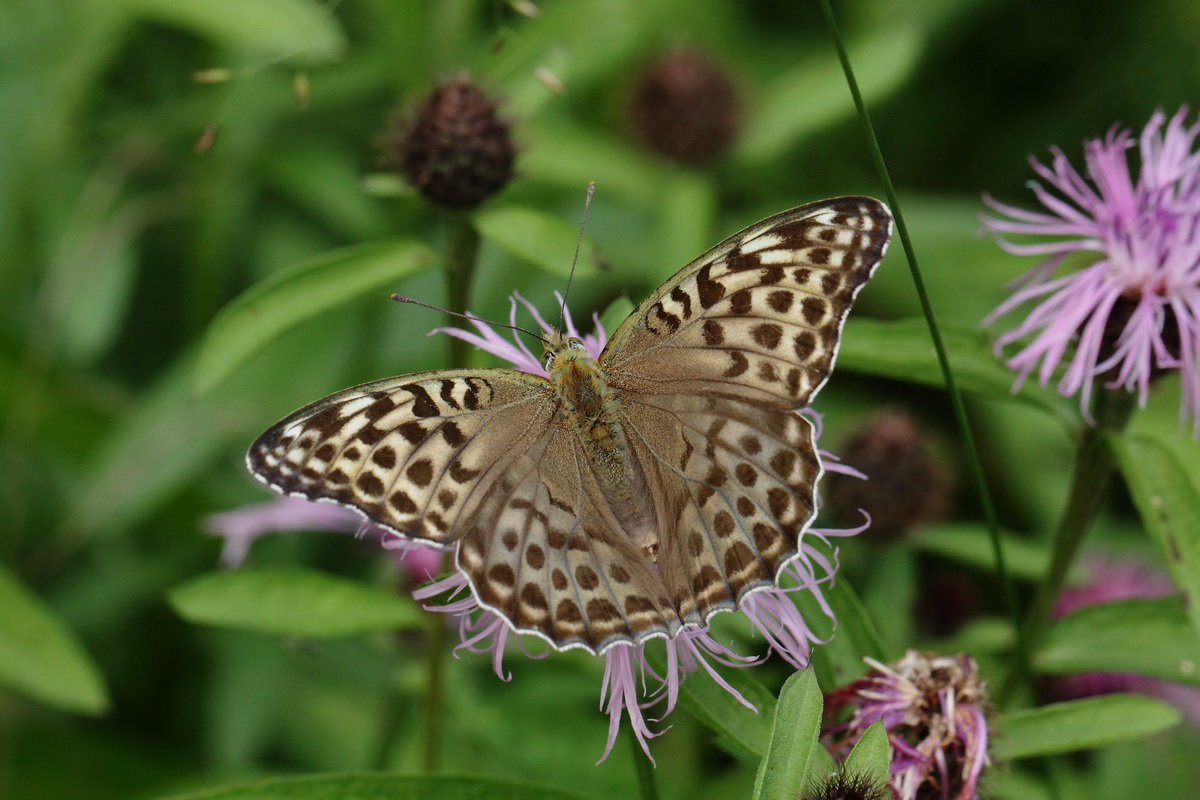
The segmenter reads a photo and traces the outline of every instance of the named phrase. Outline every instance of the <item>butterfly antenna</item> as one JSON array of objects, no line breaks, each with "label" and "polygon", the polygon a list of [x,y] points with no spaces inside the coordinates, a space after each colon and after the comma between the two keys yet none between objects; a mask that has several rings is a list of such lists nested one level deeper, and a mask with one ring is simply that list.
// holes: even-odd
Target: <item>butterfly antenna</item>
[{"label": "butterfly antenna", "polygon": [[548,347],[550,345],[542,335],[521,327],[508,324],[489,321],[469,314],[465,314],[452,311],[414,299],[405,295],[393,293],[389,298],[398,302],[415,305],[472,321],[509,329],[525,333],[536,338]]},{"label": "butterfly antenna", "polygon": [[595,181],[590,181],[587,186],[584,206],[576,246],[563,297],[560,312],[560,322],[558,329],[562,332],[565,328],[565,320],[568,298],[583,239],[583,235],[586,224],[588,211],[596,188]]}]

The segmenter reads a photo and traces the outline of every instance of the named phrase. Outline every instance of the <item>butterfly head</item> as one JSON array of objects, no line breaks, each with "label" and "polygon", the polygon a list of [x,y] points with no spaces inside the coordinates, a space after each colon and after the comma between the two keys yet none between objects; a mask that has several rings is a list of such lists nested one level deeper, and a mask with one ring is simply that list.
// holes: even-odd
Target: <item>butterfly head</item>
[{"label": "butterfly head", "polygon": [[551,375],[562,372],[571,367],[573,363],[583,359],[591,360],[582,339],[551,330],[543,339],[544,346],[542,364],[547,373]]}]

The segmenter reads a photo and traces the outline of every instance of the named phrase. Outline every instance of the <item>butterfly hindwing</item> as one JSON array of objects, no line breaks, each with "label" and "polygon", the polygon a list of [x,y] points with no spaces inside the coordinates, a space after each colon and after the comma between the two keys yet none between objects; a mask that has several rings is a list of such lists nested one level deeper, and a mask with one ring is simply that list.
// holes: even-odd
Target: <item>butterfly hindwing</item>
[{"label": "butterfly hindwing", "polygon": [[426,372],[372,382],[331,395],[288,416],[257,438],[246,456],[249,469],[258,479],[284,494],[338,503],[399,534],[447,544],[459,535],[455,530],[459,518],[472,511],[472,497],[502,471],[507,459],[527,445],[523,442],[545,429],[556,403],[546,380],[512,370],[496,370]]},{"label": "butterfly hindwing", "polygon": [[647,395],[628,402],[624,408],[626,427],[636,431],[632,446],[646,469],[656,499],[662,537],[659,558],[660,572],[680,616],[687,622],[702,624],[717,610],[734,608],[749,591],[774,584],[779,569],[798,552],[800,536],[814,515],[816,483],[820,474],[811,425],[803,417],[786,411],[757,406],[736,399],[697,395]]},{"label": "butterfly hindwing", "polygon": [[553,432],[516,458],[488,489],[471,523],[467,524],[457,557],[480,601],[508,619],[518,631],[537,634],[561,647],[583,647],[597,653],[618,642],[636,642],[654,634],[672,634],[680,624],[661,577],[619,525],[585,462],[586,456],[570,428],[552,425]]},{"label": "butterfly hindwing", "polygon": [[740,397],[763,404],[789,409],[804,406],[821,386],[831,370],[843,321],[854,299],[885,253],[892,219],[885,205],[865,197],[847,197],[819,202],[777,214],[720,243],[672,277],[647,298],[615,332],[600,360],[613,386],[636,392],[672,394],[701,393]]}]

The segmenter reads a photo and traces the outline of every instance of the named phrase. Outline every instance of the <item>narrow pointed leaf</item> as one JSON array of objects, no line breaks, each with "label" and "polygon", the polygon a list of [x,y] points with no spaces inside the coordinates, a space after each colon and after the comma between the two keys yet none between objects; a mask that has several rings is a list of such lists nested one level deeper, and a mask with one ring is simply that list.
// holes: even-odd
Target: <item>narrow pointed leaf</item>
[{"label": "narrow pointed leaf", "polygon": [[880,786],[886,784],[889,773],[891,749],[886,729],[881,720],[873,724],[862,734],[844,763],[843,768],[847,775],[862,776]]},{"label": "narrow pointed leaf", "polygon": [[48,606],[4,568],[0,566],[0,683],[39,701],[60,709],[88,714],[100,714],[108,708],[109,701],[106,689],[99,671],[77,638]]},{"label": "narrow pointed leaf", "polygon": [[198,356],[195,372],[195,390],[201,394],[213,388],[267,343],[295,325],[371,291],[380,291],[380,302],[386,301],[386,293],[399,281],[433,264],[436,257],[425,245],[406,239],[390,239],[352,246],[327,253],[275,274],[244,292],[219,313],[207,331]]},{"label": "narrow pointed leaf", "polygon": [[1135,599],[1099,604],[1083,607],[1059,619],[1049,630],[1035,660],[1035,666],[1041,671],[1061,674],[1096,671],[1130,672],[1176,681],[1200,685],[1200,637],[1191,625],[1183,605],[1176,596],[1150,599]]},{"label": "narrow pointed leaf", "polygon": [[[569,274],[578,237],[578,228],[555,216],[529,208],[508,206],[487,208],[473,215],[473,224],[482,238],[552,274],[565,276]],[[585,237],[576,269],[577,277],[595,271],[595,264]]]},{"label": "narrow pointed leaf", "polygon": [[1054,704],[1004,715],[999,721],[998,730],[991,753],[994,758],[1005,760],[1056,754],[1097,747],[1151,735],[1177,725],[1181,719],[1180,711],[1154,698],[1128,694],[1114,694],[1105,696]]},{"label": "narrow pointed leaf", "polygon": [[807,786],[814,752],[819,746],[818,741],[822,716],[823,700],[814,671],[809,669],[791,675],[781,690],[767,752],[758,770],[753,796],[755,800],[795,800]]},{"label": "narrow pointed leaf", "polygon": [[[1200,632],[1200,492],[1195,481],[1169,446],[1149,437],[1130,434],[1112,440],[1118,464],[1147,530],[1157,543],[1174,581],[1186,594],[1191,622],[1195,631]],[[1200,449],[1193,441],[1191,448]]]},{"label": "narrow pointed leaf", "polygon": [[420,612],[410,600],[388,590],[304,568],[276,567],[216,572],[201,576],[171,590],[168,597],[172,606],[184,619],[200,624],[297,637],[327,638],[415,627],[423,624]]}]

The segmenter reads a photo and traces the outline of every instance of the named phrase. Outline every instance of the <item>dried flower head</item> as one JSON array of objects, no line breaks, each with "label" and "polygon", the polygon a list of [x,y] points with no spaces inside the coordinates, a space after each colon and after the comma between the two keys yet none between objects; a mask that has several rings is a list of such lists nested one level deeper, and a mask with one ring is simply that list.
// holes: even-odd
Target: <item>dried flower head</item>
[{"label": "dried flower head", "polygon": [[898,800],[952,799],[973,800],[978,797],[979,777],[987,763],[988,732],[985,714],[986,694],[974,660],[965,655],[943,656],[909,650],[900,661],[891,666],[864,658],[873,668],[867,675],[826,695],[828,712],[835,715],[845,707],[852,711],[848,721],[827,726],[824,732],[832,741],[834,751],[848,753],[867,728],[882,719],[892,748],[889,784]]},{"label": "dried flower head", "polygon": [[[1031,159],[1032,168],[1048,185],[1032,184],[1033,192],[1046,211],[1031,211],[984,198],[1001,217],[984,216],[985,229],[997,234],[1002,247],[1014,254],[1046,257],[1019,281],[1020,288],[985,320],[985,325],[1029,301],[1038,301],[1026,320],[997,340],[1001,347],[1032,337],[1008,362],[1023,380],[1036,369],[1040,383],[1047,384],[1061,362],[1067,364],[1057,387],[1063,396],[1079,395],[1085,416],[1095,381],[1102,378],[1108,387],[1135,391],[1144,405],[1151,380],[1165,371],[1179,370],[1183,385],[1181,416],[1192,420],[1196,434],[1200,436],[1200,153],[1193,150],[1200,123],[1186,124],[1187,108],[1183,108],[1168,122],[1161,111],[1154,114],[1136,141],[1129,130],[1114,127],[1105,138],[1085,141],[1084,155],[1089,181],[1074,168],[1060,149],[1053,148],[1050,166]],[[1089,266],[1056,277],[1065,259],[1076,252],[1092,257]],[[1017,244],[1004,237],[1011,234],[1052,237],[1049,241]],[[1136,146],[1141,160],[1136,179],[1132,176],[1126,152]]]},{"label": "dried flower head", "polygon": [[736,86],[723,69],[705,54],[692,50],[680,50],[664,56],[649,64],[637,78],[630,92],[629,112],[635,135],[650,149],[677,162],[694,166],[703,166],[718,160],[731,146],[739,126],[740,103]]},{"label": "dried flower head", "polygon": [[861,509],[870,515],[872,538],[895,538],[942,516],[948,504],[949,480],[947,470],[927,447],[926,438],[911,415],[903,409],[889,408],[877,412],[844,443],[841,454],[844,464],[869,477],[870,481],[856,480],[846,475],[831,475],[826,490],[830,508],[839,520],[853,519]]},{"label": "dried flower head", "polygon": [[497,115],[495,104],[471,80],[462,77],[439,84],[420,104],[415,113],[407,121],[397,120],[392,123],[393,131],[386,138],[386,160],[398,167],[407,179],[429,202],[449,208],[470,208],[478,205],[505,186],[512,179],[515,154],[509,124]]}]

